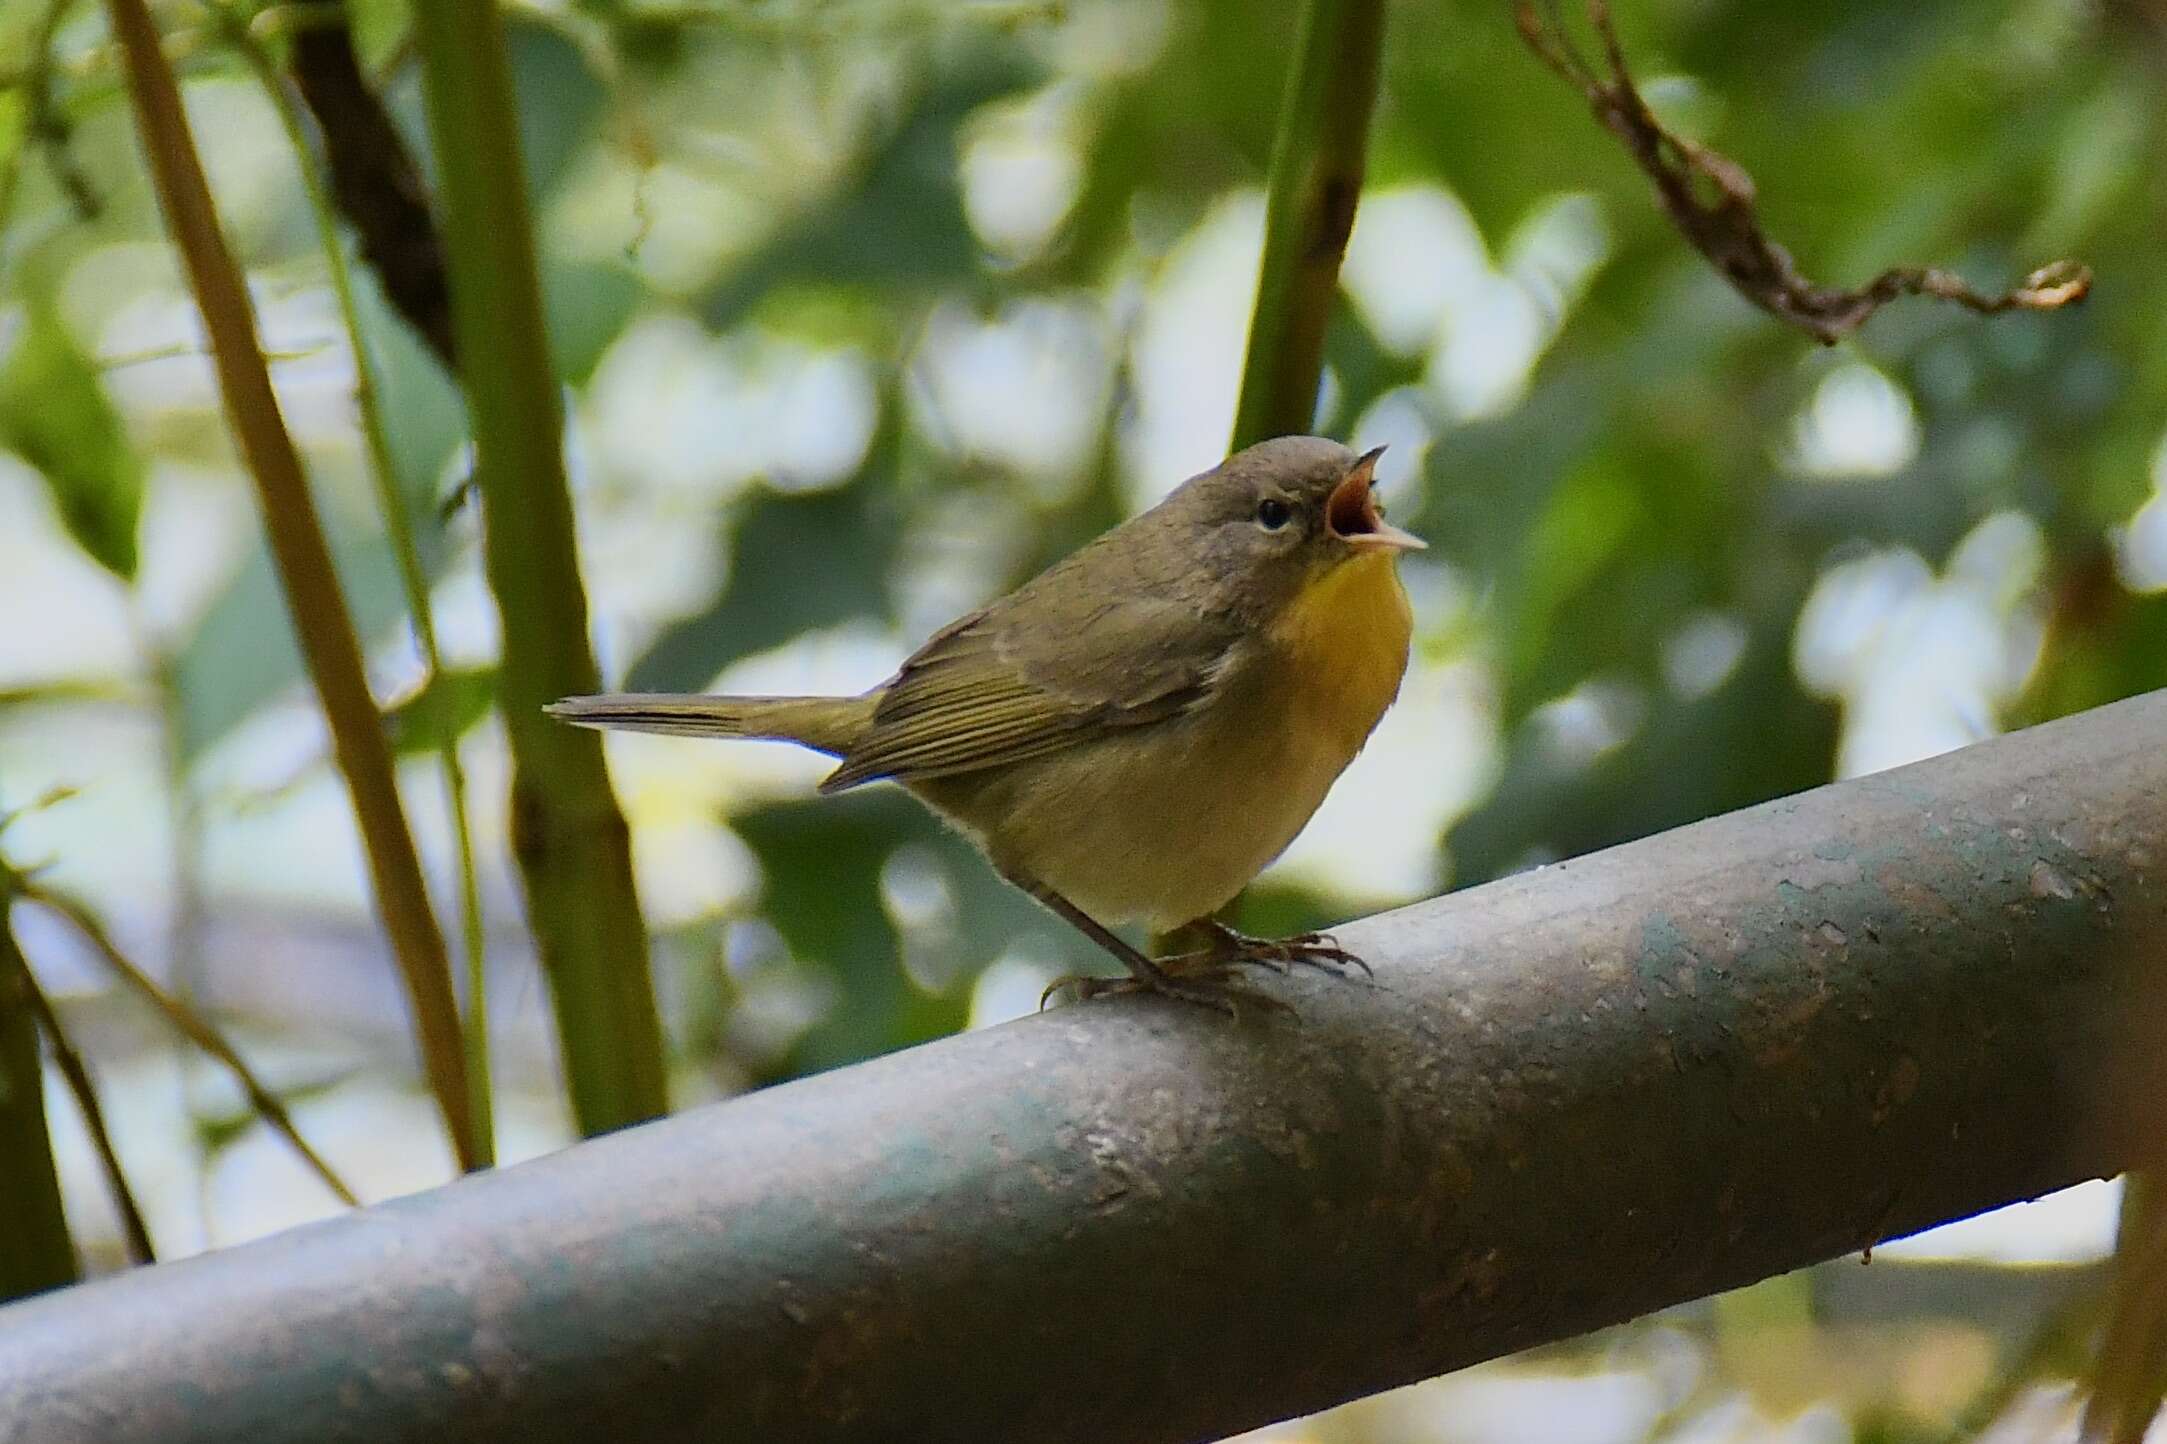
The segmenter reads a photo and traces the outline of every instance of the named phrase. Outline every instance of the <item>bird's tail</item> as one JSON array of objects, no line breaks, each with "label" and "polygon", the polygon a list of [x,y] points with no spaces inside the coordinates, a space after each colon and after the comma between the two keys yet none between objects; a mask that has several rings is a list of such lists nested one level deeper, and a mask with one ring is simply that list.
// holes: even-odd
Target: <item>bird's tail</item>
[{"label": "bird's tail", "polygon": [[623,693],[568,698],[544,708],[549,715],[582,726],[682,735],[785,740],[837,757],[849,751],[870,723],[878,697],[734,697],[703,695]]}]

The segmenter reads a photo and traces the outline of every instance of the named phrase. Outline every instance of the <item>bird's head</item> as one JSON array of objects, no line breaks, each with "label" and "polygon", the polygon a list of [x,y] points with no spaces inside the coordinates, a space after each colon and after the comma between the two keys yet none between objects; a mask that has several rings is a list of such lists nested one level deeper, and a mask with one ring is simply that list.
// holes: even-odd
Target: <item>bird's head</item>
[{"label": "bird's head", "polygon": [[1293,601],[1310,587],[1351,565],[1387,569],[1401,552],[1425,548],[1425,541],[1387,522],[1374,492],[1374,469],[1383,447],[1359,455],[1336,441],[1292,435],[1263,442],[1239,452],[1214,469],[1191,479],[1168,498],[1165,509],[1195,545],[1197,562],[1236,587],[1247,609],[1266,614]]}]

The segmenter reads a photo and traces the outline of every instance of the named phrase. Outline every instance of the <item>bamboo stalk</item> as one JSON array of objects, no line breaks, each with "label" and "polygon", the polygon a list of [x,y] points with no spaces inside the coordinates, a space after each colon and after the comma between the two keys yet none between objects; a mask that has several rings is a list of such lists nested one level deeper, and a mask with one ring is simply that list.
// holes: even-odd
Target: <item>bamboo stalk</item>
[{"label": "bamboo stalk", "polygon": [[296,449],[279,413],[242,276],[219,230],[209,189],[182,108],[178,87],[144,0],[106,0],[151,174],[203,316],[230,424],[259,491],[265,526],[301,651],[324,709],[334,754],[355,808],[378,911],[406,986],[423,1067],[462,1169],[475,1167],[478,1157],[448,958],[428,896],[359,648]]},{"label": "bamboo stalk", "polygon": [[555,699],[598,689],[561,446],[562,405],[550,364],[505,44],[496,0],[433,0],[414,9],[436,160],[458,356],[471,420],[484,525],[487,578],[503,623],[499,699],[512,755],[511,845],[522,875],[529,921],[552,990],[567,1080],[579,1128],[596,1134],[667,1111],[663,1041],[651,984],[647,936],[633,882],[628,833],[595,735],[551,723],[540,710]]},{"label": "bamboo stalk", "polygon": [[[443,674],[427,576],[419,557],[412,511],[398,476],[332,196],[305,125],[293,82],[281,72],[240,15],[219,10],[229,41],[239,49],[274,106],[296,158],[354,360],[356,402],[373,486],[394,554],[417,645],[430,680]],[[467,988],[463,1036],[478,1165],[494,1164],[493,1095],[489,1049],[485,937],[478,875],[464,775],[455,734],[440,740],[438,758],[453,833],[458,873],[461,933]]]},{"label": "bamboo stalk", "polygon": [[1326,329],[1337,297],[1337,279],[1363,182],[1368,124],[1377,89],[1384,0],[1306,0],[1272,156],[1263,253],[1232,440],[1235,451],[1274,436],[1307,432],[1314,424]]},{"label": "bamboo stalk", "polygon": [[45,1114],[36,1017],[28,968],[11,930],[7,891],[0,888],[0,1171],[7,1181],[0,1188],[0,1301],[74,1283],[80,1274],[66,1220]]}]

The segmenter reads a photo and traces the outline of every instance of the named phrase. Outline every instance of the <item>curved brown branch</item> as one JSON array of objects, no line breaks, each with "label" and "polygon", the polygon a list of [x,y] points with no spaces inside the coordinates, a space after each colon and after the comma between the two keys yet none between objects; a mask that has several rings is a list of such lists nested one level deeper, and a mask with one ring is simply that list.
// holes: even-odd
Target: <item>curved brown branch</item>
[{"label": "curved brown branch", "polygon": [[1522,36],[1538,57],[1585,96],[1598,120],[1619,139],[1655,186],[1661,205],[1685,238],[1715,265],[1744,298],[1830,345],[1850,335],[1886,303],[1905,295],[1930,295],[1987,315],[2012,310],[2054,310],[2084,300],[2093,281],[2089,268],[2073,261],[2058,261],[2032,272],[2018,287],[1996,294],[1982,293],[1945,268],[1893,266],[1864,286],[1849,290],[1814,284],[1802,274],[1790,253],[1766,234],[1757,218],[1755,182],[1737,162],[1667,130],[1648,107],[1628,68],[1605,0],[1588,0],[1589,19],[1602,45],[1604,70],[1599,71],[1571,39],[1554,0],[1516,0],[1516,19]]}]

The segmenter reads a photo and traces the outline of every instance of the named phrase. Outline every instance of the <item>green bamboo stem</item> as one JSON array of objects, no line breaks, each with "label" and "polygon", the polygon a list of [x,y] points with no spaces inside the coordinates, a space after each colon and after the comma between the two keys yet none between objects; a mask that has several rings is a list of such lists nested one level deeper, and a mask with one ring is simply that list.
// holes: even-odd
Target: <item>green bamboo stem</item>
[{"label": "green bamboo stem", "polygon": [[1314,424],[1326,329],[1337,297],[1337,279],[1363,182],[1368,124],[1377,89],[1384,0],[1306,0],[1271,162],[1263,254],[1232,439],[1233,450],[1276,436],[1307,432]]},{"label": "green bamboo stem", "polygon": [[36,1016],[27,965],[11,931],[7,891],[0,888],[0,1171],[7,1181],[0,1189],[0,1302],[72,1283],[79,1277],[78,1267],[66,1220],[45,1114]]},{"label": "green bamboo stem", "polygon": [[[370,476],[396,562],[415,636],[429,680],[443,673],[426,572],[421,563],[409,499],[400,485],[334,203],[303,120],[303,109],[292,85],[239,15],[219,10],[229,40],[239,49],[275,108],[294,154],[313,215],[355,366],[355,394]],[[468,993],[462,1027],[478,1166],[494,1165],[494,1128],[485,967],[485,935],[473,839],[457,736],[447,735],[439,742],[438,757],[457,856],[461,932]]]},{"label": "green bamboo stem", "polygon": [[[441,757],[459,867],[461,941],[467,987],[466,1009],[462,1019],[466,1066],[479,1160],[484,1167],[495,1164],[493,1086],[486,966],[486,939],[472,826],[466,803],[466,785],[456,737],[446,738]],[[432,662],[431,676],[439,674]]]},{"label": "green bamboo stem", "polygon": [[277,406],[241,273],[220,232],[209,190],[182,108],[178,87],[144,0],[107,0],[112,29],[123,54],[130,93],[152,178],[201,310],[230,424],[258,491],[267,534],[301,650],[325,713],[336,760],[355,809],[379,914],[405,982],[424,1069],[461,1168],[473,1168],[478,1156],[448,958],[429,900],[374,699],[369,692],[359,647],[297,452]]},{"label": "green bamboo stem", "polygon": [[558,382],[551,372],[502,24],[496,0],[432,0],[413,9],[437,168],[457,349],[468,403],[484,522],[487,577],[503,623],[499,697],[513,760],[511,831],[537,950],[551,984],[565,1069],[577,1123],[592,1134],[660,1115],[667,1107],[664,1049],[648,965],[648,940],[632,878],[628,833],[595,735],[551,723],[540,709],[560,697],[598,690],[561,447],[563,417]]}]

